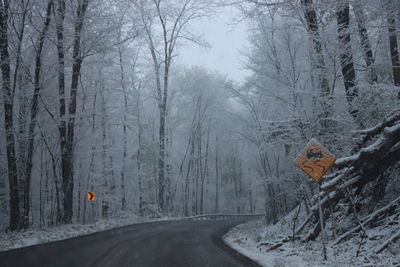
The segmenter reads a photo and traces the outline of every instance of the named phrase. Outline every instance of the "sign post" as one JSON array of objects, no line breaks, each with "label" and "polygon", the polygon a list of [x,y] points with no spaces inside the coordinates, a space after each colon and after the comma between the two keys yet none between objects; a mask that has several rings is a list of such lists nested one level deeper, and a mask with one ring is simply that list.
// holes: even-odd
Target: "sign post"
[{"label": "sign post", "polygon": [[317,140],[312,139],[306,146],[303,150],[297,157],[294,164],[304,172],[318,183],[318,201],[321,232],[321,236],[323,248],[323,256],[324,260],[327,260],[326,245],[324,229],[324,223],[323,216],[320,199],[321,185],[321,180],[325,173],[335,164],[336,158],[329,151],[316,141]]}]

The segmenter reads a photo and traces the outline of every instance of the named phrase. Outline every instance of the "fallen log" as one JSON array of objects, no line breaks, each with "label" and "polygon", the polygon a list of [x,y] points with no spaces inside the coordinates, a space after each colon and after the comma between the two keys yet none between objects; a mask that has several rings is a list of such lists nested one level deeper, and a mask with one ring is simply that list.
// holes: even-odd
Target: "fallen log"
[{"label": "fallen log", "polygon": [[359,151],[362,147],[366,145],[367,142],[371,140],[375,137],[383,132],[386,127],[390,127],[399,122],[400,120],[400,113],[398,113],[386,119],[382,122],[371,128],[357,131],[355,132],[364,136],[360,142],[358,142],[356,146],[352,149],[351,153],[353,154]]},{"label": "fallen log", "polygon": [[399,123],[389,127],[386,127],[383,131],[382,135],[372,144],[366,147],[361,149],[358,153],[349,157],[338,159],[335,163],[335,167],[339,169],[346,167],[350,165],[355,169],[360,167],[364,162],[378,159],[383,156],[396,144],[400,141],[400,123]]},{"label": "fallen log", "polygon": [[[374,143],[362,149],[355,155],[337,160],[335,165],[339,168],[335,176],[332,176],[322,184],[320,196],[321,200],[321,207],[326,221],[330,216],[329,207],[334,207],[341,201],[348,198],[348,194],[354,190],[359,193],[363,187],[369,183],[375,180],[378,176],[395,163],[400,160],[400,145],[398,145],[400,141],[400,122],[394,123],[394,119],[385,125],[390,125],[383,128],[379,127],[370,133],[382,132]],[[310,209],[311,213],[295,233],[299,235],[306,225],[312,223],[313,227],[306,235],[305,240],[308,241],[314,240],[319,235],[320,231],[318,212],[319,207],[315,200],[318,196],[314,196],[312,201],[316,204]]]}]

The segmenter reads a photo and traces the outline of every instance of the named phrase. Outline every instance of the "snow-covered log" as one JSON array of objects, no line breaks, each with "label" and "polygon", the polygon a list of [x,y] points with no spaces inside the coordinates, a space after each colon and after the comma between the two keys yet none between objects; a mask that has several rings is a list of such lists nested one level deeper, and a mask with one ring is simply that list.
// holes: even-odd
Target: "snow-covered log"
[{"label": "snow-covered log", "polygon": [[352,152],[354,153],[359,151],[367,142],[371,140],[378,135],[381,134],[386,127],[390,127],[399,122],[400,120],[400,113],[392,116],[388,118],[384,121],[371,128],[358,131],[356,133],[363,135],[363,137],[361,141],[353,148]]},{"label": "snow-covered log", "polygon": [[[391,166],[400,160],[400,115],[396,115],[375,127],[360,133],[365,134],[364,141],[368,135],[369,139],[376,138],[375,142],[367,146],[362,148],[355,154],[345,158],[337,159],[335,166],[337,170],[326,178],[321,186],[321,192],[319,196],[321,200],[320,204],[324,215],[325,220],[329,219],[331,210],[340,202],[349,199],[351,192],[360,193],[365,185],[372,182]],[[317,195],[315,195],[312,200],[314,204],[310,209],[311,213],[300,225],[300,227],[296,230],[296,234],[300,234],[308,225],[312,225],[311,229],[308,227],[308,232],[302,240],[308,241],[315,240],[318,236],[321,229],[319,221]],[[398,198],[388,205],[372,214],[368,217],[358,226],[342,235],[336,242],[339,242],[368,223],[383,216],[386,216],[393,207],[398,205],[400,198]]]}]

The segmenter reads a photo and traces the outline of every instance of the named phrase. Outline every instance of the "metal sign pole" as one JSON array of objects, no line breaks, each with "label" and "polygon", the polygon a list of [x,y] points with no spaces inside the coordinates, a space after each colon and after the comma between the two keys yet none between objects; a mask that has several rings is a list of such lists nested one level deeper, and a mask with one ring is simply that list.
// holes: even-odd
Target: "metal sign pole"
[{"label": "metal sign pole", "polygon": [[324,221],[320,198],[321,190],[321,179],[325,174],[334,164],[336,160],[335,156],[330,153],[329,151],[316,141],[312,138],[301,153],[297,157],[294,163],[299,168],[318,183],[318,199],[319,217],[320,225],[321,233],[320,231],[323,250],[323,259],[327,261],[326,241],[326,237],[324,229]]},{"label": "metal sign pole", "polygon": [[321,182],[318,182],[318,197],[319,215],[320,219],[321,235],[323,258],[326,262],[327,258],[326,243],[326,241],[324,227],[324,223],[322,210],[320,198],[321,186]]}]

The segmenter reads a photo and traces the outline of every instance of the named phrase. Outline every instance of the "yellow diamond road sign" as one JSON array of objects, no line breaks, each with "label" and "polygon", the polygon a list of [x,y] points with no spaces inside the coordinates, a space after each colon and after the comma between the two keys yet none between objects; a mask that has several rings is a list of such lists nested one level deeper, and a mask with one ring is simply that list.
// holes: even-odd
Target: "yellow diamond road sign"
[{"label": "yellow diamond road sign", "polygon": [[325,173],[332,167],[336,160],[335,156],[332,155],[329,151],[316,141],[317,140],[312,139],[306,146],[302,152],[298,155],[294,163],[299,168],[312,178],[318,182],[319,182]]}]

